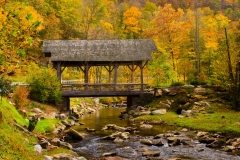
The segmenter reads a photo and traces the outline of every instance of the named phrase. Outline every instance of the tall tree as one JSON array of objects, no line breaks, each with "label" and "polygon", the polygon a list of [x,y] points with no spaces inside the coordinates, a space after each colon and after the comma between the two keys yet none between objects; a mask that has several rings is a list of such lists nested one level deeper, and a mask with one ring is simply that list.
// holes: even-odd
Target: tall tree
[{"label": "tall tree", "polygon": [[[5,62],[3,67],[6,69],[10,66],[13,66],[10,68],[15,68],[27,54],[29,49],[38,43],[37,38],[39,32],[44,29],[42,16],[31,6],[26,3],[14,2],[4,4],[3,8],[0,8],[1,12],[0,17],[1,15],[0,22],[0,37],[1,35],[0,44],[0,53],[6,63]],[[15,65],[9,65],[9,63],[15,63]]]},{"label": "tall tree", "polygon": [[189,39],[190,25],[184,18],[184,13],[182,9],[174,10],[170,4],[167,4],[163,7],[159,7],[157,12],[152,22],[154,27],[153,29],[149,30],[147,30],[145,34],[151,35],[152,36],[158,41],[159,47],[165,50],[166,50],[166,52],[170,53],[171,57],[173,70],[177,71],[176,70],[176,56],[180,53],[180,49],[182,44]]},{"label": "tall tree", "polygon": [[128,38],[137,38],[137,37],[140,33],[141,30],[140,25],[140,19],[142,15],[142,13],[137,7],[133,6],[131,7],[127,10],[124,12],[123,17],[124,22],[125,26],[125,32],[128,36]]}]

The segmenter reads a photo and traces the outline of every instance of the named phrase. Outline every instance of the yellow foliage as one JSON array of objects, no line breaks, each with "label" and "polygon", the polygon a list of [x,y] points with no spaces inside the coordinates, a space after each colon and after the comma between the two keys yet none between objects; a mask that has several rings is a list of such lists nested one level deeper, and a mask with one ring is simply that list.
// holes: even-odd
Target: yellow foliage
[{"label": "yellow foliage", "polygon": [[38,21],[40,22],[40,25],[37,27],[36,28],[37,31],[44,29],[43,22],[43,18],[38,13],[32,6],[28,6],[22,5],[20,3],[16,3],[11,7],[14,8],[14,12],[17,14],[21,21],[19,21],[19,25],[22,30],[26,30],[31,28],[32,26],[33,28],[34,23]]},{"label": "yellow foliage", "polygon": [[111,23],[101,20],[100,21],[101,26],[105,29],[103,30],[105,30],[111,33],[113,33],[114,32],[113,27],[113,25]]},{"label": "yellow foliage", "polygon": [[140,25],[139,21],[142,15],[142,13],[137,7],[133,6],[132,7],[125,11],[123,15],[124,23],[126,27],[126,31],[124,31],[130,33],[132,32],[138,34],[141,28],[140,29]]},{"label": "yellow foliage", "polygon": [[5,14],[4,15],[4,11],[1,7],[0,10],[0,31],[6,23],[7,18]]}]

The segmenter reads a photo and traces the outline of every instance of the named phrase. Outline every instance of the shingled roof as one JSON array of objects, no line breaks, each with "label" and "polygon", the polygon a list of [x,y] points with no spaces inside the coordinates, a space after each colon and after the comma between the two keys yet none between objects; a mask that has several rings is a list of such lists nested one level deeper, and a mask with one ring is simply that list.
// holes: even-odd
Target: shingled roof
[{"label": "shingled roof", "polygon": [[117,61],[143,61],[152,60],[151,53],[157,51],[156,47],[153,40],[145,39],[136,39],[132,40],[44,40],[42,52],[46,54],[51,54],[51,61],[70,61],[74,62],[97,61],[104,61],[108,62]]}]

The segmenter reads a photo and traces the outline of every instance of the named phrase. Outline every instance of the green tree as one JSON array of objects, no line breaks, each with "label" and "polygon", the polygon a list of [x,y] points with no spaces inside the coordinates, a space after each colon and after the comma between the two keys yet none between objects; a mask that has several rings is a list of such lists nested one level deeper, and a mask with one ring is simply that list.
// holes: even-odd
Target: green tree
[{"label": "green tree", "polygon": [[29,84],[30,98],[31,98],[40,102],[47,103],[59,104],[61,102],[62,98],[61,85],[57,78],[55,71],[56,70],[54,70],[50,68],[39,68],[34,65],[34,67],[30,69],[35,71],[30,75],[28,76],[27,81]]}]

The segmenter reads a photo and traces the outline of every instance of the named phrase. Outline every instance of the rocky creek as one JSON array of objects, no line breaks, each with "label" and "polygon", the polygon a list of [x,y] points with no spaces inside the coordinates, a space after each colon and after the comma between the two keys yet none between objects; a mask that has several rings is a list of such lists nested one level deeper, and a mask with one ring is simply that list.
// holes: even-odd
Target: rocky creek
[{"label": "rocky creek", "polygon": [[[124,108],[103,108],[91,114],[80,117],[80,121],[83,125],[72,127],[77,131],[85,134],[83,140],[76,140],[71,142],[73,149],[78,155],[90,160],[93,159],[97,160],[108,159],[114,159],[143,160],[152,159],[156,160],[161,159],[168,160],[172,159],[187,160],[227,160],[225,159],[236,160],[240,159],[237,153],[236,154],[220,151],[220,149],[214,149],[207,147],[205,143],[200,143],[198,139],[199,133],[187,129],[181,130],[173,126],[155,124],[152,128],[140,128],[140,124],[125,120],[120,120],[119,117],[120,113],[126,109]],[[134,128],[130,132],[126,132],[126,127]]]}]

